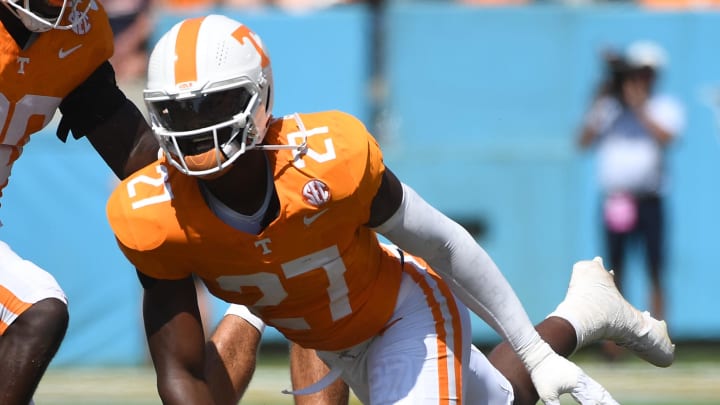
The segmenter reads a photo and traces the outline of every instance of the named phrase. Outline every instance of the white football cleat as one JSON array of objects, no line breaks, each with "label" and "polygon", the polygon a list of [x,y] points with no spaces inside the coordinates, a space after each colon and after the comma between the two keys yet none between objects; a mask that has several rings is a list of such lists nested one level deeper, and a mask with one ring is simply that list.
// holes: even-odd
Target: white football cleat
[{"label": "white football cleat", "polygon": [[575,327],[578,337],[578,348],[599,340],[610,340],[628,349],[644,360],[659,367],[668,367],[673,363],[675,346],[669,337],[666,323],[653,318],[648,312],[641,312],[626,301],[615,285],[613,272],[604,269],[601,257],[595,259],[577,262],[574,266],[567,294],[564,300],[550,316],[559,316],[569,321]]}]

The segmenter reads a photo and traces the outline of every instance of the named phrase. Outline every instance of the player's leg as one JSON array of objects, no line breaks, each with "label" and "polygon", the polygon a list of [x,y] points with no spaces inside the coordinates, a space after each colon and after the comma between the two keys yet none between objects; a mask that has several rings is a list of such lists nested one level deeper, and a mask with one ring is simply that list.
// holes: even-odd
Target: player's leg
[{"label": "player's leg", "polygon": [[[465,388],[465,399],[463,402],[467,404],[508,405],[516,404],[514,394],[514,389],[508,378],[498,368],[494,366],[484,354],[476,347],[472,345],[469,367],[469,375],[467,379],[468,383]],[[528,373],[521,373],[521,378]],[[524,369],[518,360],[518,365]]]},{"label": "player's leg", "polygon": [[[330,371],[327,365],[319,358],[314,350],[304,348],[294,343],[290,343],[290,366],[292,386],[296,390],[311,386],[322,379]],[[331,384],[320,391],[312,394],[304,395],[295,395],[295,405],[347,405],[349,400],[349,389],[342,379],[338,379]]]},{"label": "player's leg", "polygon": [[580,261],[574,265],[569,288],[564,300],[551,315],[560,317],[570,322],[576,331],[579,348],[601,340],[611,340],[625,347],[638,356],[656,366],[665,367],[671,365],[674,359],[674,346],[669,338],[666,322],[653,318],[648,311],[641,312],[626,301],[615,285],[612,271],[607,271],[604,267],[601,259],[597,257],[591,261]]},{"label": "player's leg", "polygon": [[471,337],[469,312],[451,293],[449,289],[439,278],[420,269],[413,269],[407,263],[394,313],[383,331],[365,343],[340,352],[318,352],[319,356],[334,370],[341,369],[342,377],[363,403],[386,403],[414,405],[463,402],[464,389],[470,384],[468,366],[470,357]]},{"label": "player's leg", "polygon": [[206,355],[205,374],[216,404],[237,404],[245,392],[255,370],[257,355],[265,324],[257,317],[248,311],[246,307],[238,305],[231,305],[206,345]]},{"label": "player's leg", "polygon": [[29,404],[40,380],[63,340],[68,324],[68,314],[65,296],[55,279],[51,275],[30,262],[21,259],[4,243],[0,241],[0,360],[0,404]]},{"label": "player's leg", "polygon": [[[666,323],[653,318],[646,312],[640,312],[626,301],[618,291],[613,281],[612,273],[605,270],[600,257],[590,261],[581,261],[575,264],[567,294],[555,311],[536,327],[541,336],[559,354],[567,357],[579,349],[597,341],[611,340],[625,347],[643,359],[657,366],[668,367],[674,359],[674,347],[667,332]],[[523,365],[508,344],[502,343],[495,348],[488,357],[491,363],[506,376],[511,383],[516,397],[515,404],[536,404],[538,397],[530,378]]]},{"label": "player's leg", "polygon": [[50,362],[56,353],[63,339],[68,323],[68,317],[67,306],[63,302],[53,298],[49,298],[33,304],[14,321],[0,338],[0,357],[3,361],[0,365],[0,404],[28,404]]},{"label": "player's leg", "polygon": [[[263,322],[243,306],[231,305],[213,334],[206,351],[206,375],[217,404],[236,404],[247,389],[255,369],[257,353],[264,328]],[[321,379],[328,371],[328,367],[317,356],[313,350],[305,349],[292,344],[290,360],[292,382],[295,389],[306,388]],[[296,404],[331,405],[347,405],[349,390],[343,382],[339,380],[317,393],[295,397]]]}]

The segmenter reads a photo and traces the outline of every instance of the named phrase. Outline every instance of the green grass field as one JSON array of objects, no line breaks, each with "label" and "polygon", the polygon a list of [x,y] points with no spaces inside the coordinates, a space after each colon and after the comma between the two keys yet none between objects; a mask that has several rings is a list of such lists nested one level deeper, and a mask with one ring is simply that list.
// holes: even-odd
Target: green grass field
[{"label": "green grass field", "polygon": [[[622,405],[720,405],[720,345],[712,346],[678,345],[676,363],[668,369],[656,368],[630,356],[612,363],[605,362],[596,350],[586,350],[574,360],[593,377],[604,385]],[[65,368],[51,367],[36,393],[35,400],[37,405],[147,405],[160,403],[155,390],[155,376],[151,367],[123,368]],[[249,405],[275,405],[292,404],[292,397],[280,393],[284,389],[290,387],[286,356],[282,350],[263,350],[256,374],[242,403]],[[563,404],[575,403],[568,397],[563,400]],[[353,405],[360,403],[353,399]]]}]

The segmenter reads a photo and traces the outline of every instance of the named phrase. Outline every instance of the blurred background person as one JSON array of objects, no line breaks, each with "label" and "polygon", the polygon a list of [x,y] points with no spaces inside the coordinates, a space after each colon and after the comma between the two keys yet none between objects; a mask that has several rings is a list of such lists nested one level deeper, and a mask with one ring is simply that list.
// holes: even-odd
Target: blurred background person
[{"label": "blurred background person", "polygon": [[114,37],[114,53],[110,60],[116,72],[117,79],[121,86],[144,80],[148,56],[147,52],[149,36],[153,28],[153,22],[150,15],[152,0],[100,0],[107,11]]},{"label": "blurred background person", "polygon": [[668,189],[665,168],[666,147],[683,131],[685,124],[684,108],[676,98],[656,92],[656,84],[661,70],[667,66],[668,58],[664,49],[654,42],[642,40],[631,43],[624,53],[609,53],[605,55],[607,74],[584,120],[579,140],[580,147],[584,149],[594,146],[597,152],[597,173],[602,197],[602,215],[609,268],[614,269],[618,286],[622,289],[627,249],[636,238],[643,243],[650,286],[650,308],[654,317],[665,319],[665,298],[663,290],[663,268],[666,250],[665,245],[664,195]]}]

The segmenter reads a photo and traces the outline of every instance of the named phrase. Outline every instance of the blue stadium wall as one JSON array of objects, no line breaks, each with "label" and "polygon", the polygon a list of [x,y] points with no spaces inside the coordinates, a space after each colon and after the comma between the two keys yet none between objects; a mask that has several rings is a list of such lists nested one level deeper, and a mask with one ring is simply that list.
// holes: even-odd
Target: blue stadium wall
[{"label": "blue stadium wall", "polygon": [[[354,6],[307,14],[284,14],[274,10],[249,14],[216,8],[247,23],[265,39],[273,60],[276,85],[276,114],[332,109],[345,110],[362,118],[377,134],[386,151],[386,164],[432,203],[452,217],[476,230],[478,241],[486,248],[517,290],[533,321],[540,321],[563,297],[573,262],[604,253],[598,229],[598,196],[593,175],[593,155],[576,149],[575,138],[579,123],[602,71],[599,54],[605,48],[618,48],[637,38],[653,39],[665,46],[670,56],[670,65],[661,79],[661,90],[675,94],[685,103],[689,125],[671,151],[669,162],[672,184],[668,207],[669,225],[667,280],[669,325],[676,339],[720,339],[717,287],[720,283],[720,251],[715,229],[720,223],[720,128],[720,56],[714,44],[720,35],[720,14],[707,12],[648,12],[629,6],[571,8],[543,5],[512,8],[466,8],[455,4],[399,4],[388,8],[383,27],[385,38],[382,57],[387,86],[385,103],[372,105],[371,76],[372,19],[367,8]],[[84,139],[62,145],[49,130],[33,137],[5,189],[0,210],[2,238],[24,257],[53,272],[70,297],[71,321],[67,337],[53,365],[132,365],[147,361],[140,314],[141,291],[133,271],[117,249],[104,215],[105,201],[116,181]],[[637,306],[646,307],[647,299],[641,254],[630,258],[627,295]],[[475,340],[486,343],[497,341],[497,335],[476,318],[474,325]],[[156,33],[162,33],[183,16],[159,14]],[[222,315],[225,304],[213,301],[214,320]],[[283,339],[272,329],[266,336],[267,341]]]}]

